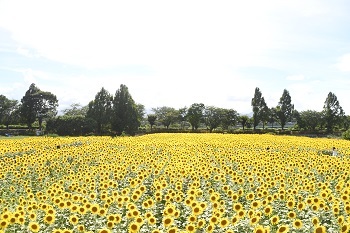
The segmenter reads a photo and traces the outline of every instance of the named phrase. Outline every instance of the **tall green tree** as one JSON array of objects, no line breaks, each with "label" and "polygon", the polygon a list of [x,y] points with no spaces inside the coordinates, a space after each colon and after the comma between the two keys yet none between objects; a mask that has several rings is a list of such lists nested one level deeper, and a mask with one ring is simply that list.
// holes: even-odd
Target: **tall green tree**
[{"label": "tall green tree", "polygon": [[6,125],[8,131],[9,127],[9,124],[14,123],[18,123],[19,119],[18,115],[19,111],[18,112],[19,107],[18,102],[17,100],[13,100],[9,99],[5,96],[4,95],[0,95],[0,121],[1,123]]},{"label": "tall green tree", "polygon": [[142,122],[144,118],[145,112],[145,106],[141,104],[136,104],[137,112],[137,114],[139,122]]},{"label": "tall green tree", "polygon": [[253,112],[253,127],[255,131],[257,125],[258,125],[261,120],[261,111],[263,107],[264,107],[262,103],[262,98],[263,100],[262,94],[259,88],[257,86],[255,89],[254,96],[251,101],[251,104]]},{"label": "tall green tree", "polygon": [[243,116],[239,116],[238,120],[241,124],[243,128],[243,132],[245,130],[245,126],[246,126],[249,120],[249,117],[246,115],[241,115]]},{"label": "tall green tree", "polygon": [[88,109],[89,111],[89,106],[82,106],[82,105],[78,103],[74,103],[70,105],[70,108],[67,108],[63,110],[63,115],[68,116],[86,116]]},{"label": "tall green tree", "polygon": [[294,106],[291,102],[291,97],[288,90],[284,89],[283,93],[278,104],[276,108],[276,117],[280,124],[283,131],[285,124],[292,119],[293,114]]},{"label": "tall green tree", "polygon": [[178,119],[177,119],[180,124],[180,129],[182,129],[182,131],[185,127],[186,119],[187,111],[187,107],[182,107],[184,108],[180,108],[177,110],[178,114]]},{"label": "tall green tree", "polygon": [[324,103],[323,109],[323,113],[326,125],[327,131],[329,133],[333,132],[335,126],[341,124],[342,121],[345,115],[345,114],[335,94],[331,92],[330,91]]},{"label": "tall green tree", "polygon": [[272,128],[274,128],[274,123],[275,123],[277,118],[276,115],[276,108],[272,107],[273,108],[269,108],[268,123],[270,123]]},{"label": "tall green tree", "polygon": [[155,124],[157,117],[157,115],[155,114],[149,114],[147,117],[147,119],[151,127],[151,132],[152,130],[152,129]]},{"label": "tall green tree", "polygon": [[129,91],[127,85],[121,84],[119,89],[116,91],[113,102],[113,110],[112,129],[117,133],[115,134],[120,135],[124,132],[131,135],[134,135],[138,129],[140,125],[139,115],[138,108]]},{"label": "tall green tree", "polygon": [[295,114],[298,126],[302,129],[311,130],[315,131],[318,126],[320,126],[321,123],[323,119],[322,118],[322,113],[317,111],[311,110],[305,110],[307,111],[302,111],[298,113],[297,110]]},{"label": "tall green tree", "polygon": [[42,125],[42,121],[46,118],[55,116],[57,113],[58,101],[56,96],[50,92],[41,91],[33,82],[21,100],[21,110],[20,108],[21,115],[25,120],[30,129],[32,125],[37,119],[39,123],[39,128],[41,131]]},{"label": "tall green tree", "polygon": [[219,127],[222,121],[223,112],[221,108],[219,108],[212,106],[206,106],[204,112],[204,121],[207,127],[209,128],[210,132],[211,132],[218,127]]},{"label": "tall green tree", "polygon": [[174,123],[177,119],[178,118],[178,114],[177,110],[171,107],[163,106],[164,107],[153,108],[152,110],[155,114],[157,117],[158,121],[162,123],[167,129],[169,128],[170,124]]},{"label": "tall green tree", "polygon": [[102,87],[100,91],[95,95],[95,99],[89,102],[87,114],[86,114],[88,118],[91,118],[95,120],[97,124],[97,132],[98,134],[102,134],[105,129],[104,128],[111,122],[112,110],[112,104],[113,98],[111,94],[105,89]]},{"label": "tall green tree", "polygon": [[224,130],[228,130],[229,126],[234,126],[237,120],[238,114],[234,109],[222,109],[221,125],[223,129]]},{"label": "tall green tree", "polygon": [[186,117],[192,127],[192,130],[197,130],[200,124],[203,119],[204,112],[205,106],[203,103],[195,103],[191,105],[188,110],[187,113]]},{"label": "tall green tree", "polygon": [[265,129],[265,126],[268,121],[269,121],[270,115],[270,110],[267,105],[265,101],[264,97],[262,97],[261,102],[261,107],[259,115],[260,115],[260,119],[263,125],[263,129]]}]

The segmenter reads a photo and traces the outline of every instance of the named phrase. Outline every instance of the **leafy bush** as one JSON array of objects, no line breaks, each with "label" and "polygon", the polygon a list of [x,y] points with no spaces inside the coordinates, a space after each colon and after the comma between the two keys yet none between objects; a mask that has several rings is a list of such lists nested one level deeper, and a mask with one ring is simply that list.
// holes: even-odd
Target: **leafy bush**
[{"label": "leafy bush", "polygon": [[52,134],[57,134],[63,136],[76,136],[85,135],[94,132],[96,128],[96,121],[90,118],[86,118],[82,116],[61,116],[54,118],[50,119],[47,123],[47,131]]},{"label": "leafy bush", "polygon": [[343,139],[350,140],[350,129],[349,129],[342,134]]}]

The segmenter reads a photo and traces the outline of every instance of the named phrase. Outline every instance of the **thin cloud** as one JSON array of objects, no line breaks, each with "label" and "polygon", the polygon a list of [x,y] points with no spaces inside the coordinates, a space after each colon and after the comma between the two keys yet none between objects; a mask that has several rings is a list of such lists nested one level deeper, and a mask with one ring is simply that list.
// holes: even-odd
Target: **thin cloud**
[{"label": "thin cloud", "polygon": [[303,75],[290,75],[292,76],[288,76],[287,75],[286,80],[291,81],[301,81],[305,79],[305,76]]},{"label": "thin cloud", "polygon": [[339,58],[339,62],[335,65],[336,68],[343,72],[350,72],[350,53],[349,53],[347,54],[346,54]]}]

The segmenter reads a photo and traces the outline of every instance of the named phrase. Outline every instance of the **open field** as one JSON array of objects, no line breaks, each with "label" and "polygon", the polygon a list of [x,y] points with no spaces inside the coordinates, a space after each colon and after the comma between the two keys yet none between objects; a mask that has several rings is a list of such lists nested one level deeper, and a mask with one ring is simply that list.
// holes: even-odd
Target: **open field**
[{"label": "open field", "polygon": [[[350,179],[350,141],[331,139],[313,139],[301,137],[265,135],[182,134],[153,134],[137,137],[93,137],[61,138],[38,137],[9,140],[0,140],[0,232],[187,232],[348,232],[350,228]],[[340,156],[334,157],[326,154],[335,145]]]}]

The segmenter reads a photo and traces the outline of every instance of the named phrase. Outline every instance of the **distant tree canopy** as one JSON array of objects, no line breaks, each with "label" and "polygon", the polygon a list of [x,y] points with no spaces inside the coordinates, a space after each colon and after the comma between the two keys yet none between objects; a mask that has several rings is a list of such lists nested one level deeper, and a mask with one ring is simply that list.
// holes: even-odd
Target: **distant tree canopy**
[{"label": "distant tree canopy", "polygon": [[192,127],[192,130],[197,130],[201,121],[203,121],[203,117],[205,108],[205,105],[202,103],[194,103],[188,108],[186,117]]},{"label": "distant tree canopy", "polygon": [[257,86],[255,90],[254,96],[251,101],[251,105],[253,109],[253,123],[254,131],[258,125],[262,120],[263,124],[263,128],[268,119],[269,110],[268,108],[264,98],[259,88]]},{"label": "distant tree canopy", "polygon": [[121,84],[119,89],[116,92],[113,101],[113,109],[112,124],[112,128],[118,136],[124,132],[131,135],[134,135],[140,125],[140,109],[134,101],[128,90],[126,85]]},{"label": "distant tree canopy", "polygon": [[105,125],[109,124],[111,122],[112,108],[112,104],[113,98],[109,92],[105,89],[102,87],[100,91],[96,94],[95,99],[91,101],[90,102],[88,106],[87,117],[95,120],[97,124],[97,134],[101,134],[103,130]]},{"label": "distant tree canopy", "polygon": [[329,134],[335,130],[350,129],[350,116],[346,116],[335,94],[329,91],[321,113],[313,110],[299,111],[295,110],[288,90],[284,89],[276,107],[268,107],[260,89],[256,86],[251,103],[253,113],[251,118],[247,115],[239,115],[235,109],[220,108],[215,106],[206,106],[202,103],[194,103],[189,106],[176,109],[172,107],[166,106],[152,108],[152,113],[147,112],[144,105],[135,102],[132,97],[127,86],[122,83],[113,96],[103,87],[85,107],[75,102],[62,111],[63,115],[56,117],[58,104],[57,97],[50,92],[42,91],[33,82],[20,101],[12,100],[0,94],[0,122],[2,129],[5,124],[8,131],[10,124],[26,123],[30,130],[34,123],[42,129],[42,123],[46,121],[46,131],[63,135],[83,135],[87,134],[110,135],[117,135],[126,134],[133,135],[138,132],[144,132],[149,125],[152,132],[154,127],[175,128],[182,130],[192,129],[196,130],[205,128],[211,132],[218,130],[228,131],[240,124],[244,130],[251,127],[255,129],[259,126],[264,129],[266,124],[270,123],[269,127],[274,128],[275,122],[283,130],[289,121],[294,121],[296,129],[313,131],[326,129]]},{"label": "distant tree canopy", "polygon": [[0,95],[0,123],[5,124],[8,130],[9,126],[9,124],[17,123],[20,121],[19,110],[19,105],[17,100],[13,100],[9,99],[5,96],[4,95]]},{"label": "distant tree canopy", "polygon": [[57,113],[58,101],[56,96],[50,92],[41,91],[38,87],[37,88],[33,82],[23,97],[21,101],[21,105],[20,110],[21,115],[26,122],[26,123],[30,129],[35,120],[38,120],[39,124],[39,129],[43,128],[42,127],[42,121],[46,118],[55,116]]},{"label": "distant tree canopy", "polygon": [[333,132],[335,126],[339,126],[344,118],[345,115],[343,110],[335,94],[331,92],[330,91],[324,103],[323,110],[324,117],[326,125],[327,131],[328,132]]},{"label": "distant tree canopy", "polygon": [[283,93],[277,106],[275,111],[276,113],[276,117],[280,124],[282,128],[283,131],[284,127],[288,121],[291,121],[293,112],[294,110],[294,106],[291,102],[291,97],[289,93],[290,92],[285,89],[284,89]]},{"label": "distant tree canopy", "polygon": [[175,108],[163,106],[164,107],[153,108],[152,110],[155,114],[156,115],[159,122],[160,122],[168,129],[170,125],[171,124],[177,120],[179,114],[177,110],[175,110]]},{"label": "distant tree canopy", "polygon": [[157,117],[157,115],[155,114],[149,114],[147,117],[148,121],[150,125],[152,131],[152,128],[155,124]]},{"label": "distant tree canopy", "polygon": [[74,103],[70,105],[70,108],[67,108],[63,110],[64,115],[67,116],[83,116],[85,117],[89,108],[88,106],[83,106],[78,103]]}]

